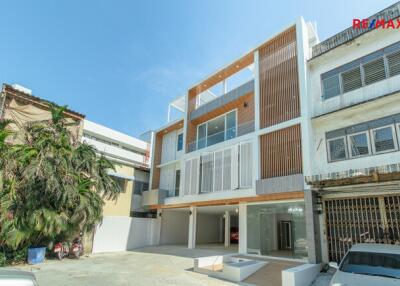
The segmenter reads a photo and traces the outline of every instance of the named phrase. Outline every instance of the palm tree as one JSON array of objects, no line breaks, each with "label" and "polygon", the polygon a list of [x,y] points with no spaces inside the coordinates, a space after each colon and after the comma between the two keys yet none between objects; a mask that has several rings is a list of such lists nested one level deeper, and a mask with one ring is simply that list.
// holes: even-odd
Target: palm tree
[{"label": "palm tree", "polygon": [[69,130],[73,124],[68,122],[64,116],[65,107],[58,107],[52,106],[52,120],[34,123],[21,126],[19,136],[22,142],[12,145],[3,142],[9,134],[4,125],[0,125],[0,151],[4,151],[0,165],[2,172],[3,185],[0,191],[0,239],[14,249],[31,245],[44,245],[57,238],[71,236],[80,231],[86,231],[94,227],[102,218],[103,199],[116,199],[121,190],[108,173],[109,169],[114,169],[113,163],[103,157],[98,157],[93,147],[74,138]]}]

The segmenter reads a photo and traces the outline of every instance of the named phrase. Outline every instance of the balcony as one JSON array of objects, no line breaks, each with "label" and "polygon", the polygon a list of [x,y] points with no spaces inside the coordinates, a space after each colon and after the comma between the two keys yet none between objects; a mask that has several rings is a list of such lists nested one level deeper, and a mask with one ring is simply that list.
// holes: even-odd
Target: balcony
[{"label": "balcony", "polygon": [[255,129],[254,120],[252,120],[241,124],[237,126],[212,134],[213,135],[203,137],[203,138],[189,143],[188,146],[187,152],[191,152],[205,148],[216,144],[222,142],[238,137],[254,132]]},{"label": "balcony", "polygon": [[96,148],[99,152],[107,156],[124,161],[128,161],[134,163],[144,166],[148,166],[148,160],[145,155],[144,155],[127,150],[120,148],[120,147],[107,144],[100,141],[85,137],[84,136],[83,141],[90,145],[91,145]]},{"label": "balcony", "polygon": [[194,120],[211,112],[212,111],[227,105],[228,104],[239,99],[244,96],[254,92],[254,81],[253,79],[220,96],[218,96],[201,104],[196,104],[197,108],[190,113],[190,120]]}]

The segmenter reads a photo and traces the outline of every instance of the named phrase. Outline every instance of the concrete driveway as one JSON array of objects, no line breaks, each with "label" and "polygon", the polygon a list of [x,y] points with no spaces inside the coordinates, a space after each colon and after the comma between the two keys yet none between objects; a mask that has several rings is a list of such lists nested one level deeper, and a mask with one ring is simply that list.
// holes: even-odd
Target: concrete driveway
[{"label": "concrete driveway", "polygon": [[53,260],[49,260],[45,263],[37,266],[31,266],[27,265],[18,267],[27,270],[32,270],[35,274],[38,280],[40,286],[55,286],[68,285],[97,286],[122,285],[146,286],[169,285],[235,285],[235,284],[192,272],[193,264],[193,257],[205,256],[218,254],[229,253],[229,250],[211,250],[201,249],[189,250],[184,247],[170,246],[146,248],[137,251],[112,253],[108,254],[98,254],[87,257],[83,257],[79,260],[65,259],[61,261]]}]

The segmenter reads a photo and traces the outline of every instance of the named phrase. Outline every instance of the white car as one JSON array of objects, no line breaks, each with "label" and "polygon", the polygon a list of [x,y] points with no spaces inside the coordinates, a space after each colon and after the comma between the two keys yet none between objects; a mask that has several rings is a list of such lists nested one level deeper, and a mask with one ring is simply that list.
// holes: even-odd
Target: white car
[{"label": "white car", "polygon": [[0,286],[38,286],[38,284],[35,277],[33,273],[16,269],[7,268],[3,268],[1,269],[0,270]]},{"label": "white car", "polygon": [[395,285],[400,286],[400,246],[383,244],[357,244],[350,248],[338,267],[337,264],[329,264],[337,269],[329,285],[332,286],[351,286],[355,285],[368,286],[391,286]]}]

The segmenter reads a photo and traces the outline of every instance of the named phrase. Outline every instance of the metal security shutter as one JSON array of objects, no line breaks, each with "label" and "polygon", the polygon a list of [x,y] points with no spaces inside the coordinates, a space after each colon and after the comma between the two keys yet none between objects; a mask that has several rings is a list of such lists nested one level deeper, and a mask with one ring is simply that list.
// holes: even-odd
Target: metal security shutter
[{"label": "metal security shutter", "polygon": [[348,92],[359,88],[362,87],[361,72],[360,67],[357,67],[350,70],[346,71],[342,73],[342,81],[343,93]]},{"label": "metal security shutter", "polygon": [[246,142],[248,143],[244,143],[240,144],[240,186],[241,188],[250,187],[252,186],[252,144],[251,142]]},{"label": "metal security shutter", "polygon": [[231,154],[232,152],[230,148],[223,151],[223,190],[230,190],[231,188]]},{"label": "metal security shutter", "polygon": [[223,188],[223,151],[219,151],[215,152],[215,163],[214,182],[214,191],[221,191]]},{"label": "metal security shutter", "polygon": [[387,59],[389,72],[389,76],[394,76],[400,74],[400,51],[398,51],[391,54],[387,55]]},{"label": "metal security shutter", "polygon": [[201,169],[202,174],[201,187],[201,192],[204,193],[212,192],[213,191],[213,187],[214,161],[214,153],[209,153],[211,154],[206,154],[201,156],[201,165],[202,171]]},{"label": "metal security shutter", "polygon": [[366,85],[368,85],[386,78],[385,66],[383,57],[382,57],[371,62],[370,62],[363,65],[364,73],[364,80]]},{"label": "metal security shutter", "polygon": [[339,262],[348,250],[353,244],[360,243],[400,244],[399,236],[400,232],[400,197],[397,195],[379,196],[329,199],[324,201],[326,225],[326,231],[328,248],[329,260]]},{"label": "metal security shutter", "polygon": [[191,160],[187,160],[185,163],[184,176],[184,195],[189,195],[190,193],[190,188],[191,182],[190,184],[191,178],[191,164],[192,164]]},{"label": "metal security shutter", "polygon": [[323,92],[323,97],[324,99],[328,99],[332,97],[336,96],[340,94],[340,85],[339,74],[336,74],[336,75],[326,78],[322,80]]}]

